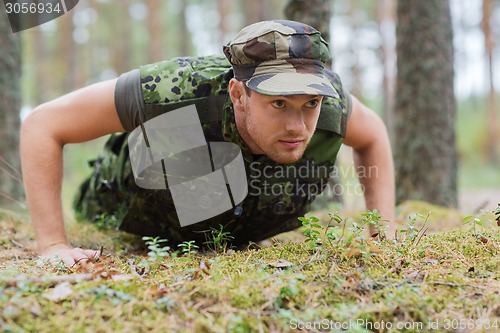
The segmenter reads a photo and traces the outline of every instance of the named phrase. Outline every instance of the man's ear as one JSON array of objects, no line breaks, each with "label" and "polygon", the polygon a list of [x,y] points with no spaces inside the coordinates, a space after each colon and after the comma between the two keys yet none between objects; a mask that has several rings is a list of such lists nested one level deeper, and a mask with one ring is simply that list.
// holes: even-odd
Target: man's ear
[{"label": "man's ear", "polygon": [[245,102],[245,98],[247,98],[243,85],[245,83],[234,78],[232,78],[229,83],[229,95],[233,104],[235,111],[243,111],[244,109]]}]

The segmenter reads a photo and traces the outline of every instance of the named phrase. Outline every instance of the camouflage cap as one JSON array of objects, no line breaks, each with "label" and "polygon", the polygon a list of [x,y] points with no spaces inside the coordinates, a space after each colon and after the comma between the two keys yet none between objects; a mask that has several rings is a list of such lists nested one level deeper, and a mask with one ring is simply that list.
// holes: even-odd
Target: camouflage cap
[{"label": "camouflage cap", "polygon": [[241,30],[239,34],[223,48],[224,53],[233,67],[236,79],[244,81],[249,88],[257,92],[267,95],[286,95],[305,94],[338,97],[337,93],[330,82],[324,74],[325,62],[330,59],[328,44],[321,36],[319,31],[308,25],[294,21],[280,20],[274,20],[255,23]]}]

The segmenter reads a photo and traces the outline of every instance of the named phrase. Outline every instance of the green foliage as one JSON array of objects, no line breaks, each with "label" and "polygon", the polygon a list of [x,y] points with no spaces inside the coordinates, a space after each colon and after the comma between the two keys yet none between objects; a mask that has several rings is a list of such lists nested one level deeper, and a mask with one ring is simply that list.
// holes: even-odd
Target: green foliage
[{"label": "green foliage", "polygon": [[376,209],[371,211],[369,210],[365,211],[362,215],[363,219],[362,220],[362,224],[374,229],[378,231],[375,235],[371,235],[372,237],[376,237],[380,234],[384,235],[387,231],[387,226],[383,224],[384,220],[383,222],[381,215]]},{"label": "green foliage", "polygon": [[476,230],[476,226],[483,226],[483,223],[481,219],[475,216],[471,215],[464,217],[465,224],[464,222],[464,225],[468,225],[468,224],[472,225],[473,233],[473,235],[477,235]]},{"label": "green foliage", "polygon": [[[111,215],[103,213],[96,218],[95,222],[94,222],[97,227],[101,229],[116,229],[118,225],[118,222],[115,215]],[[79,219],[83,219],[80,216]]]},{"label": "green foliage", "polygon": [[207,247],[216,253],[225,253],[227,250],[228,244],[234,237],[228,231],[224,231],[224,228],[222,224],[220,224],[218,229],[216,228],[211,228],[210,233],[207,237],[208,238],[204,243]]},{"label": "green foliage", "polygon": [[188,255],[196,253],[199,248],[199,246],[195,244],[195,241],[193,240],[189,241],[185,241],[179,244],[178,245],[178,246],[183,254]]},{"label": "green foliage", "polygon": [[150,251],[147,253],[149,262],[156,262],[163,261],[165,258],[170,256],[170,246],[167,245],[165,246],[160,245],[163,243],[167,243],[169,241],[165,239],[160,239],[160,237],[150,237],[146,236],[142,238]]},{"label": "green foliage", "polygon": [[170,298],[170,297],[165,296],[156,300],[156,308],[161,311],[170,311],[174,307],[176,303],[175,299]]},{"label": "green foliage", "polygon": [[306,242],[311,250],[323,242],[320,237],[320,231],[322,228],[317,222],[320,220],[316,217],[312,216],[310,217],[299,217],[298,220],[302,222],[302,224],[305,228],[304,234],[306,237]]},{"label": "green foliage", "polygon": [[286,285],[280,288],[279,291],[278,297],[275,304],[277,308],[281,308],[288,307],[290,302],[293,302],[295,296],[299,294],[299,281],[295,279],[289,279],[286,284]]},{"label": "green foliage", "polygon": [[55,256],[50,258],[44,257],[39,257],[35,260],[35,264],[39,267],[48,267],[53,269],[54,271],[59,272],[66,272],[68,271],[68,267],[64,264],[63,260],[57,255]]},{"label": "green foliage", "polygon": [[[325,235],[331,244],[332,241],[336,240],[339,236],[342,237],[340,234],[340,230],[339,226],[343,221],[343,220],[337,212],[333,213],[328,214],[330,218],[328,225],[325,228]],[[337,223],[332,225],[332,221],[333,222]]]},{"label": "green foliage", "polygon": [[227,326],[227,330],[228,332],[241,333],[250,333],[252,332],[252,328],[244,316],[240,315],[234,315],[230,317],[229,322]]},{"label": "green foliage", "polygon": [[[469,225],[472,232],[471,235],[479,241],[484,242],[482,243],[487,243],[488,241],[483,234],[487,227],[492,227],[494,224],[493,218],[490,213],[485,210],[480,210],[479,215],[470,215],[463,218],[465,226]],[[494,214],[500,214],[500,204],[496,209],[491,212]],[[500,226],[499,218],[497,218],[497,224]]]},{"label": "green foliage", "polygon": [[[337,251],[347,249],[341,253],[342,258],[351,259],[371,260],[371,258],[378,255],[379,251],[378,247],[380,243],[379,233],[385,234],[386,228],[382,222],[380,214],[377,210],[369,211],[362,213],[362,218],[360,223],[353,220],[349,222],[350,226],[346,228],[348,221],[340,216],[337,212],[328,214],[330,220],[326,226],[321,225],[318,218],[314,216],[297,218],[303,223],[305,240],[307,251],[314,251],[317,256],[332,250]],[[369,228],[370,231],[374,229],[378,231],[370,237],[365,237]],[[342,230],[339,226],[342,225]]]},{"label": "green foliage", "polygon": [[[431,213],[429,212],[426,218],[421,214],[417,213],[409,216],[410,221],[407,225],[407,229],[400,229],[399,232],[401,233],[405,233],[405,237],[401,241],[402,244],[408,247],[412,247],[418,243],[418,242],[423,236],[427,230],[425,226]],[[425,218],[424,223],[422,228],[418,229],[416,225],[418,220]]]},{"label": "green foliage", "polygon": [[103,299],[110,301],[113,306],[118,306],[122,302],[129,302],[135,299],[134,297],[124,292],[115,290],[112,288],[105,285],[101,285],[96,288],[90,288],[85,291],[86,293],[93,294],[96,300],[97,301]]}]

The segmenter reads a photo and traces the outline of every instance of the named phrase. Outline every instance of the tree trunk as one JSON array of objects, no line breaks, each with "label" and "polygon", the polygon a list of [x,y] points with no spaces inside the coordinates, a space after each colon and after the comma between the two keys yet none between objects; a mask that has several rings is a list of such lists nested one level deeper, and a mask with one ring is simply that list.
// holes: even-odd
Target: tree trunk
[{"label": "tree trunk", "polygon": [[350,89],[350,93],[358,98],[358,99],[363,100],[363,71],[360,60],[363,55],[359,52],[359,48],[358,44],[360,44],[359,32],[363,22],[359,0],[351,0],[348,14],[349,20],[349,24],[352,31],[351,42],[349,45],[349,53],[352,58],[350,69],[350,72],[352,84],[352,88]]},{"label": "tree trunk", "polygon": [[224,45],[227,40],[227,36],[229,31],[228,23],[227,19],[231,11],[231,1],[227,0],[218,0],[217,4],[218,6],[218,10],[220,15],[219,36],[219,45]]},{"label": "tree trunk", "polygon": [[47,56],[49,53],[47,49],[46,41],[44,35],[39,27],[35,27],[33,30],[33,34],[35,35],[35,56],[37,67],[36,74],[36,78],[37,86],[35,103],[37,105],[47,101],[50,99],[50,88],[46,81],[46,77],[50,77],[50,66],[45,62],[49,57]]},{"label": "tree trunk", "polygon": [[[62,17],[58,19],[58,27],[59,33],[57,36],[58,40],[57,49],[58,58],[66,60],[58,62],[56,67],[57,69],[53,75],[57,75],[57,79],[55,79],[59,86],[54,90],[66,93],[71,91],[77,88],[77,76],[76,72],[78,67],[75,55],[75,43],[73,40],[73,15],[75,11],[70,11]],[[45,84],[47,80],[40,81]]]},{"label": "tree trunk", "polygon": [[191,38],[187,23],[186,14],[187,0],[180,0],[182,10],[179,16],[179,39],[178,37],[180,55],[185,56],[189,56],[191,52]]},{"label": "tree trunk", "polygon": [[331,3],[330,0],[290,0],[285,8],[285,15],[287,19],[301,22],[310,25],[320,31],[324,40],[330,42],[330,37],[329,28],[330,23],[331,11],[330,7]]},{"label": "tree trunk", "polygon": [[456,109],[453,86],[453,53],[451,20],[448,0],[399,0],[397,11],[398,20],[397,31],[397,86],[395,116],[395,144],[394,148],[398,202],[410,199],[422,200],[444,206],[457,207],[457,155],[454,130]]},{"label": "tree trunk", "polygon": [[487,117],[488,121],[488,158],[489,162],[495,165],[498,165],[499,159],[497,147],[498,141],[498,120],[496,106],[496,100],[494,82],[494,60],[493,56],[494,52],[494,36],[491,30],[491,18],[493,10],[493,0],[483,0],[483,10],[482,27],[485,39],[485,45],[487,60],[487,64],[489,76],[488,109]]},{"label": "tree trunk", "polygon": [[264,20],[265,14],[265,0],[256,0],[250,1],[247,0],[243,1],[243,11],[245,15],[246,23],[246,25],[248,25]]},{"label": "tree trunk", "polygon": [[148,10],[147,22],[147,26],[149,39],[148,48],[149,46],[149,62],[151,63],[163,60],[164,57],[163,52],[164,47],[163,38],[165,32],[163,20],[163,2],[155,0],[146,0],[145,4]]},{"label": "tree trunk", "polygon": [[[119,21],[112,24],[109,27],[111,35],[115,37],[113,45],[109,47],[111,54],[111,65],[115,72],[119,74],[126,72],[132,69],[132,60],[137,53],[133,50],[133,34],[131,26],[132,21],[129,17],[129,11],[131,4],[131,0],[122,0],[112,4],[105,2],[94,2],[95,9],[105,17]],[[139,50],[139,52],[145,60],[143,61],[148,61],[150,53],[149,46],[145,46],[144,49]],[[149,21],[149,17],[145,19]],[[146,26],[147,30],[150,27]]]},{"label": "tree trunk", "polygon": [[383,67],[383,89],[384,93],[383,118],[385,124],[388,130],[389,136],[392,140],[394,136],[394,127],[393,123],[394,113],[394,106],[396,79],[396,55],[395,16],[395,0],[377,0],[376,14],[381,40],[381,56]]},{"label": "tree trunk", "polygon": [[1,47],[0,52],[0,205],[12,204],[16,202],[20,199],[22,192],[22,186],[20,172],[20,163],[18,151],[19,141],[20,115],[19,113],[21,100],[20,87],[21,66],[20,61],[20,43],[18,34],[12,34],[7,15],[2,14],[0,17],[0,43]]}]

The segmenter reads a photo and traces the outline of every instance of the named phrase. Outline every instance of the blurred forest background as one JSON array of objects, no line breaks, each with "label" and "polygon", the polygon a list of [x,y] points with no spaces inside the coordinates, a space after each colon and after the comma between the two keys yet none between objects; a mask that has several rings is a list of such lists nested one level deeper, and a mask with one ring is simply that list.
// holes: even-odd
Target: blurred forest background
[{"label": "blurred forest background", "polygon": [[[75,8],[58,19],[17,34],[20,41],[20,76],[16,75],[21,87],[21,118],[25,116],[37,105],[89,84],[112,78],[143,64],[162,60],[169,57],[221,53],[222,45],[228,42],[242,27],[260,20],[291,18],[294,14],[289,0],[167,0],[81,0]],[[475,201],[468,208],[479,208],[484,192],[490,198],[500,193],[500,116],[497,90],[500,85],[500,0],[449,0],[453,35],[454,91],[456,103],[456,123],[452,118],[456,136],[458,159],[458,184],[460,196],[469,194]],[[388,127],[394,144],[397,73],[396,54],[397,0],[333,0],[321,2],[327,6],[311,8],[312,1],[302,1],[309,9],[300,13],[305,22],[309,15],[323,15],[322,26],[317,28],[325,33],[330,44],[333,57],[332,68],[339,74],[348,90],[382,116]],[[100,150],[95,146],[103,143],[102,139],[96,143],[66,147],[66,167],[64,197],[69,198],[75,193],[78,183],[90,170],[85,163]],[[4,158],[0,163],[0,170],[19,179],[17,164]],[[7,202],[24,201],[21,193],[4,193]],[[428,124],[433,124],[434,117],[426,115]],[[412,128],[415,124],[409,119],[406,128]],[[424,164],[431,160],[416,156]],[[0,28],[0,33],[6,33],[5,26]],[[420,31],[409,31],[417,36]]]}]

